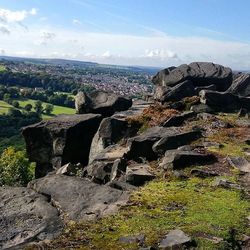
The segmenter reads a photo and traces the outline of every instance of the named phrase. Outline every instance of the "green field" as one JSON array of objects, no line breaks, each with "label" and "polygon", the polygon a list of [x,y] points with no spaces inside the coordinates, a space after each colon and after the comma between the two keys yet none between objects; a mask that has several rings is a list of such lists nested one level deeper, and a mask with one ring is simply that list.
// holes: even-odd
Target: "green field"
[{"label": "green field", "polygon": [[[60,106],[54,105],[54,109],[51,115],[50,116],[46,115],[42,115],[42,118],[45,119],[49,119],[54,116],[56,115],[63,114],[75,114],[75,110],[74,109]],[[24,105],[31,104],[33,107],[35,104],[36,100],[28,99],[21,99],[17,100],[19,103],[21,108],[23,108],[26,106]],[[0,114],[7,113],[9,108],[13,107],[13,106],[3,101],[0,101]],[[49,103],[43,102],[43,108],[47,104]]]},{"label": "green field", "polygon": [[7,70],[5,69],[7,68],[3,65],[0,65],[0,72]]},{"label": "green field", "polygon": [[0,101],[0,115],[8,112],[8,109],[12,107],[11,105],[1,100]]}]

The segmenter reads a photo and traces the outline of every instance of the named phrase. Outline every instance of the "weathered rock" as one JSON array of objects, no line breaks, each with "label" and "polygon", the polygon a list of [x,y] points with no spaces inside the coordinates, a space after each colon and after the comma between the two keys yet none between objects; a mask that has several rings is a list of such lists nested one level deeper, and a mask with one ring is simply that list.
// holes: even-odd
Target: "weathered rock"
[{"label": "weathered rock", "polygon": [[177,68],[173,66],[171,67],[169,67],[164,69],[160,71],[154,76],[152,80],[154,84],[161,86],[166,86],[166,84],[167,80],[165,78],[166,76],[167,78],[171,71],[172,71]]},{"label": "weathered rock", "polygon": [[80,164],[75,164],[70,163],[66,164],[60,168],[56,171],[56,174],[62,174],[66,175],[73,176],[77,174],[77,170],[78,171],[83,169],[83,166],[79,163]]},{"label": "weathered rock", "polygon": [[206,178],[211,177],[218,176],[218,174],[216,172],[207,170],[197,169],[192,169],[191,171],[191,175],[202,178]]},{"label": "weathered rock", "polygon": [[188,236],[182,231],[178,229],[177,229],[169,232],[164,239],[160,242],[159,247],[161,249],[167,250],[170,249],[185,249],[185,247],[191,246],[195,246],[195,243],[191,240],[192,239]]},{"label": "weathered rock", "polygon": [[224,93],[213,91],[206,90],[202,90],[200,93],[200,102],[209,106],[218,111],[237,111],[241,108],[246,108],[244,109],[250,110],[250,98],[244,97],[240,97],[233,94],[224,92]]},{"label": "weathered rock", "polygon": [[37,193],[30,189],[21,187],[0,187],[0,249],[22,249],[24,245],[30,242],[39,241],[56,237],[60,232],[63,225],[56,208],[49,203],[49,198]]},{"label": "weathered rock", "polygon": [[215,118],[215,116],[209,113],[199,113],[197,116],[197,118],[204,120],[211,120]]},{"label": "weathered rock", "polygon": [[228,161],[231,166],[235,168],[238,168],[241,172],[246,173],[250,173],[250,164],[245,158],[241,157],[228,157]]},{"label": "weathered rock", "polygon": [[247,97],[249,97],[250,95],[250,74],[249,74],[239,73],[241,74],[237,74],[231,86],[227,91],[228,92],[233,94],[242,96]]},{"label": "weathered rock", "polygon": [[188,112],[183,112],[182,114],[174,116],[168,119],[162,126],[164,127],[181,126],[186,120],[195,116],[196,114],[195,112],[191,111],[186,111]]},{"label": "weathered rock", "polygon": [[157,154],[154,152],[152,148],[155,142],[159,141],[165,134],[172,135],[176,134],[179,130],[178,129],[173,127],[172,128],[156,127],[150,128],[140,135],[132,138],[128,140],[128,144],[129,150],[127,155],[128,159],[137,159],[140,157],[144,157],[148,160],[153,160],[157,158]]},{"label": "weathered rock", "polygon": [[183,180],[187,180],[189,178],[187,174],[186,174],[181,170],[174,170],[172,174],[176,179]]},{"label": "weathered rock", "polygon": [[162,86],[174,86],[186,80],[192,81],[194,86],[198,87],[199,86],[207,86],[212,84],[216,85],[217,91],[224,91],[228,89],[232,83],[232,70],[223,66],[207,62],[195,62],[188,65],[184,64],[176,68],[166,69],[158,73],[152,80],[154,84]]},{"label": "weathered rock", "polygon": [[130,244],[135,243],[139,245],[143,245],[145,240],[145,235],[141,234],[140,235],[124,236],[119,238],[119,242],[127,244]]},{"label": "weathered rock", "polygon": [[212,85],[206,86],[196,87],[195,90],[197,95],[201,90],[212,90],[216,91],[217,89],[216,90],[216,85],[214,84],[210,84]]},{"label": "weathered rock", "polygon": [[215,112],[212,108],[205,104],[199,104],[191,106],[190,110],[198,114],[201,113],[213,113]]},{"label": "weathered rock", "polygon": [[75,177],[71,177],[63,175],[54,175],[50,174],[45,177],[32,181],[29,185],[30,187],[40,193],[42,193],[51,197],[51,199],[57,208],[61,211],[62,215],[67,217],[69,219],[77,221],[83,219],[89,220],[112,214],[118,211],[119,206],[125,204],[127,201],[129,196],[128,192],[127,192],[112,188],[107,185],[100,185],[92,182],[87,179],[84,179]]},{"label": "weathered rock", "polygon": [[161,102],[178,101],[179,101],[186,97],[190,97],[195,95],[196,93],[192,82],[187,80],[188,81],[184,81],[171,88],[163,86],[158,86],[156,89],[156,91],[154,97],[155,99]]},{"label": "weathered rock", "polygon": [[124,181],[118,181],[114,180],[106,184],[113,188],[124,191],[132,191],[137,190],[137,186],[136,188],[135,186],[128,183]]},{"label": "weathered rock", "polygon": [[117,145],[112,145],[103,150],[102,152],[95,157],[91,164],[89,164],[86,168],[84,172],[84,176],[86,176],[90,178],[95,182],[102,184],[104,184],[112,180],[114,180],[118,178],[126,172],[126,160],[125,162],[126,155],[128,148],[120,146],[116,144]]},{"label": "weathered rock", "polygon": [[166,170],[171,169],[176,170],[181,169],[194,165],[206,165],[215,162],[216,158],[211,154],[206,153],[202,154],[194,151],[188,151],[172,150],[168,150],[170,151],[166,151],[165,156],[160,166]]},{"label": "weathered rock", "polygon": [[213,184],[213,186],[217,187],[228,188],[240,190],[242,189],[242,187],[236,183],[234,183],[226,179],[224,179],[219,177],[217,178],[216,179]]},{"label": "weathered rock", "polygon": [[97,155],[103,151],[103,149],[104,149],[111,145],[115,144],[121,140],[122,139],[129,135],[129,129],[128,122],[124,119],[120,119],[112,117],[108,118],[106,118],[102,121],[98,130],[93,139],[91,146],[89,158],[89,163],[91,163]]},{"label": "weathered rock", "polygon": [[201,137],[201,132],[199,131],[190,131],[188,132],[180,132],[173,134],[166,134],[161,136],[163,137],[152,146],[153,150],[156,154],[161,155],[165,153],[167,149],[168,150],[175,149],[179,147],[190,143],[195,140],[196,140]]},{"label": "weathered rock", "polygon": [[131,184],[135,186],[139,186],[143,185],[147,182],[153,180],[155,177],[155,175],[150,172],[150,166],[146,164],[134,164],[136,165],[131,165],[127,167],[126,172],[126,181]]},{"label": "weathered rock", "polygon": [[22,132],[26,142],[27,153],[31,162],[36,162],[36,177],[38,178],[44,176],[53,169],[56,169],[68,163],[80,163],[83,165],[87,165],[88,161],[91,142],[98,128],[101,121],[101,116],[96,114],[86,114],[84,115],[62,115],[50,120],[41,122],[24,128]]},{"label": "weathered rock", "polygon": [[94,91],[96,92],[89,93],[87,94],[83,92],[79,92],[77,95],[75,99],[75,103],[76,111],[78,114],[82,114],[91,113],[101,114],[104,116],[110,116],[114,114],[115,112],[119,111],[123,111],[129,109],[132,105],[132,100],[124,97],[118,96],[115,94],[102,91]]},{"label": "weathered rock", "polygon": [[238,117],[244,117],[248,116],[248,112],[247,109],[243,108],[241,108],[238,113],[238,115],[237,113]]}]

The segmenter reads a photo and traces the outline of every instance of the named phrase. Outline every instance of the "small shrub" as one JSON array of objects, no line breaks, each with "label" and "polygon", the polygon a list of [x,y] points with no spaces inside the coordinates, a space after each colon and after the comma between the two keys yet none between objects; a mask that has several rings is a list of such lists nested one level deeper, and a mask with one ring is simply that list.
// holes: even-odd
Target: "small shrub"
[{"label": "small shrub", "polygon": [[34,165],[30,163],[26,157],[25,158],[25,153],[22,151],[17,151],[12,147],[8,147],[8,148],[4,150],[0,158],[0,186],[4,185],[13,186],[25,186],[28,182],[32,180],[34,175]]}]

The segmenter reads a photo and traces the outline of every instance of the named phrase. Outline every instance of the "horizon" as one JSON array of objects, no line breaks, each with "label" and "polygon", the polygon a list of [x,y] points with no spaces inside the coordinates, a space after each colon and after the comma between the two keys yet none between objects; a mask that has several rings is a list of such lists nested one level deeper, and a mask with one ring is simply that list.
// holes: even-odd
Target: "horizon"
[{"label": "horizon", "polygon": [[43,1],[39,0],[21,2],[17,0],[2,0],[0,6],[0,56],[51,59],[63,59],[93,62],[104,64],[127,66],[138,66],[164,68],[174,65],[176,66],[194,61],[208,61],[224,65],[237,70],[250,70],[250,35],[245,31],[250,24],[247,11],[250,7],[250,3],[244,0],[240,4],[235,1],[229,3],[225,1],[206,0],[202,1],[194,0],[188,2],[184,1],[173,2],[160,0],[156,4],[149,0],[137,0],[137,5],[131,0],[124,2],[113,0],[102,1],[98,0],[56,0],[52,2],[47,0]]}]

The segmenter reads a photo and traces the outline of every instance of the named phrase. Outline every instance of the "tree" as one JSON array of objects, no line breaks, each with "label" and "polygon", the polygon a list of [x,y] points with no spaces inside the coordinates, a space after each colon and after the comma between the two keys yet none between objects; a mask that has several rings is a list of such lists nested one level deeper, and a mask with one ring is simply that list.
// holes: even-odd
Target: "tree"
[{"label": "tree", "polygon": [[13,101],[12,104],[15,108],[19,108],[20,106],[19,102],[17,101]]},{"label": "tree", "polygon": [[48,116],[49,115],[53,112],[54,106],[51,104],[47,104],[45,107],[45,112]]},{"label": "tree", "polygon": [[21,111],[14,108],[9,108],[8,112],[8,116],[17,117],[22,117],[22,112]]},{"label": "tree", "polygon": [[25,186],[28,182],[32,180],[34,175],[34,165],[30,164],[23,151],[16,151],[13,147],[9,147],[1,154],[0,161],[0,186],[4,185],[13,186]]},{"label": "tree", "polygon": [[24,108],[27,112],[30,112],[31,111],[33,107],[32,104],[26,104]]},{"label": "tree", "polygon": [[36,101],[35,104],[35,108],[34,106],[35,111],[39,114],[41,114],[43,110],[42,103],[41,101]]},{"label": "tree", "polygon": [[6,93],[5,93],[3,97],[3,100],[8,103],[9,103],[10,99],[10,94]]}]

